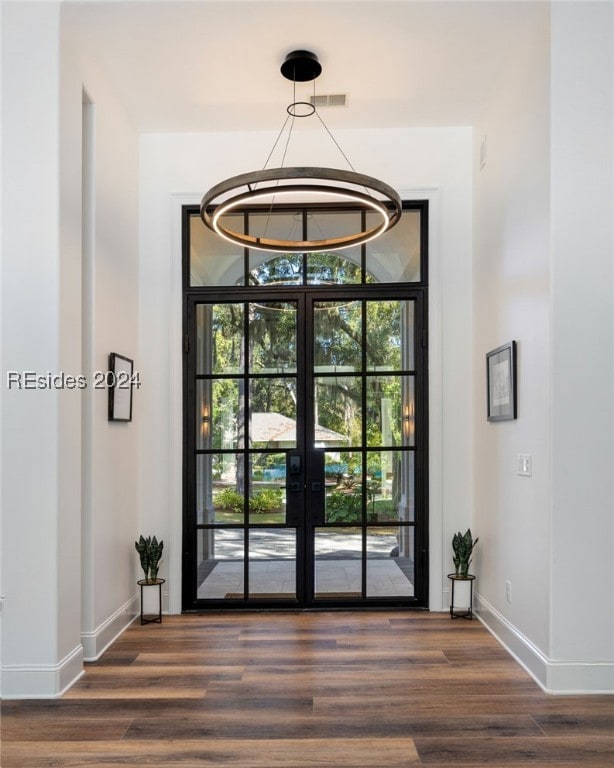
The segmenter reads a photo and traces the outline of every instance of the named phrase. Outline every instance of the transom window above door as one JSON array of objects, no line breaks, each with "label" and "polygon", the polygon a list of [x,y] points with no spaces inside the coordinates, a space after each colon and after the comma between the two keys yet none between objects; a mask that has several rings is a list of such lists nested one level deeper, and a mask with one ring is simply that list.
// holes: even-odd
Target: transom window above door
[{"label": "transom window above door", "polygon": [[[366,244],[324,253],[282,254],[244,248],[224,240],[205,226],[197,212],[190,213],[188,220],[190,250],[189,267],[186,284],[192,287],[216,286],[335,285],[382,283],[426,284],[426,245],[423,241],[426,229],[421,222],[426,213],[423,204],[405,203],[401,220],[391,231]],[[225,223],[233,230],[260,237],[291,238],[298,227],[302,229],[304,238],[315,237],[320,230],[340,236],[357,229],[357,223],[364,228],[370,226],[369,218],[375,215],[363,210],[328,207],[316,212],[299,207],[271,213],[268,209],[234,212],[226,217],[233,220]]]}]

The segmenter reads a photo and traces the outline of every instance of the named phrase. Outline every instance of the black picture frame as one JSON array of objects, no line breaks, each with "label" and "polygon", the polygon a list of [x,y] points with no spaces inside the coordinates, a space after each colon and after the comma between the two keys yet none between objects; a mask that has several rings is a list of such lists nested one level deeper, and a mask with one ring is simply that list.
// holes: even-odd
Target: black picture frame
[{"label": "black picture frame", "polygon": [[109,353],[109,370],[107,383],[108,391],[108,420],[118,422],[132,422],[132,395],[134,364],[133,360],[117,353]]},{"label": "black picture frame", "polygon": [[487,421],[492,422],[517,419],[516,367],[516,342],[513,340],[492,350],[486,354],[487,392]]}]

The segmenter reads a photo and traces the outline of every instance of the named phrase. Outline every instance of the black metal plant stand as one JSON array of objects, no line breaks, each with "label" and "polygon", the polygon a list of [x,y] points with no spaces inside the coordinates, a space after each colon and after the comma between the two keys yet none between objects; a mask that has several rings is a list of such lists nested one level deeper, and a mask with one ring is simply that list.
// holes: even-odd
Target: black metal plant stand
[{"label": "black metal plant stand", "polygon": [[[162,623],[162,605],[161,586],[165,583],[165,579],[157,579],[153,580],[143,579],[136,582],[140,587],[141,609],[140,617],[141,619],[141,625],[149,623]],[[143,587],[158,586],[158,614],[151,616],[145,616],[143,610]]]},{"label": "black metal plant stand", "polygon": [[[450,616],[452,619],[459,618],[465,618],[471,620],[473,615],[472,605],[473,603],[473,582],[476,578],[475,575],[469,574],[465,576],[460,576],[455,573],[447,574],[448,579],[450,579],[452,587],[451,590]],[[470,585],[470,598],[468,610],[454,610],[454,595],[455,583],[458,581],[469,581]]]}]

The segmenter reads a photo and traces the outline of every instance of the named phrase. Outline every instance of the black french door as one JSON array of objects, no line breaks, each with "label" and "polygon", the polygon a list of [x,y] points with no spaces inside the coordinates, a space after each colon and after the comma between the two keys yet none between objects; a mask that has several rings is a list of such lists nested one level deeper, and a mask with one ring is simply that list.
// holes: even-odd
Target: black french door
[{"label": "black french door", "polygon": [[425,289],[405,286],[349,285],[344,286],[222,289],[197,288],[186,294],[183,610],[213,607],[318,607],[394,605],[427,606],[427,505],[427,370]]}]

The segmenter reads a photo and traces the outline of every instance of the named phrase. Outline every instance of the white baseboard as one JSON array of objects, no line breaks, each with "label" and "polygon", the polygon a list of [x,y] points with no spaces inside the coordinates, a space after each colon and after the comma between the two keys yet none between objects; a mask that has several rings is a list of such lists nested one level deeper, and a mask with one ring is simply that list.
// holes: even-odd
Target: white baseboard
[{"label": "white baseboard", "polygon": [[96,661],[104,652],[127,628],[139,614],[138,596],[134,595],[112,615],[93,630],[81,633],[84,661]]},{"label": "white baseboard", "polygon": [[2,699],[46,699],[59,697],[67,690],[84,674],[83,662],[96,660],[109,646],[134,620],[139,614],[138,596],[134,595],[110,617],[91,632],[83,632],[81,636],[82,643],[71,651],[55,665],[2,665],[1,670],[1,681]]},{"label": "white baseboard", "polygon": [[553,694],[614,694],[614,662],[556,661],[547,658],[541,651],[486,600],[480,594],[475,595],[475,614],[488,631],[492,634],[535,680],[545,692]]},{"label": "white baseboard", "polygon": [[2,695],[4,699],[54,698],[60,696],[78,680],[83,674],[83,649],[80,644],[55,665],[3,665],[2,670]]}]

